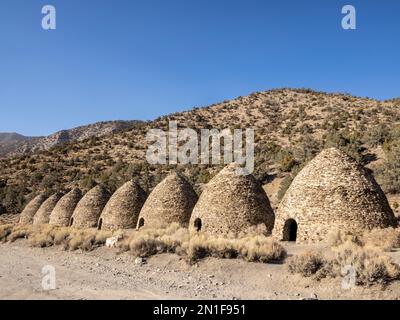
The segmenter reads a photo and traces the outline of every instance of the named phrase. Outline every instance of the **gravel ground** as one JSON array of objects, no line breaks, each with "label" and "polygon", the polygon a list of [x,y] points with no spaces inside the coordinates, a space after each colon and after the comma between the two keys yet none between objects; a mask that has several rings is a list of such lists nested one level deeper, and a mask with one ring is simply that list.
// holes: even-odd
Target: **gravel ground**
[{"label": "gravel ground", "polygon": [[[117,250],[103,247],[90,252],[67,252],[58,247],[42,249],[29,247],[25,240],[20,240],[12,244],[0,244],[0,299],[142,299],[167,299],[225,299],[229,300],[240,299],[293,299],[298,300],[311,298],[326,299],[398,299],[400,295],[400,284],[395,283],[386,288],[377,287],[342,290],[340,279],[316,281],[289,274],[284,265],[250,263],[240,260],[224,260],[209,258],[193,266],[187,264],[185,260],[177,255],[165,254],[149,258],[145,264],[137,264],[129,253],[118,254]],[[54,266],[56,273],[56,289],[49,291],[42,290],[42,268],[47,265]],[[309,249],[308,246],[288,245],[288,254],[293,254]]]}]

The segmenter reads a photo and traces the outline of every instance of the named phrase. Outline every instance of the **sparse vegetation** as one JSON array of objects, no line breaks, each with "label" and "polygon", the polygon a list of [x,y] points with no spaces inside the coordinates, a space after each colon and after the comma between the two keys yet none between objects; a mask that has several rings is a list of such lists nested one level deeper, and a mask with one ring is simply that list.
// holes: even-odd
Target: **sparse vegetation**
[{"label": "sparse vegetation", "polygon": [[356,285],[370,285],[376,283],[384,284],[394,280],[398,280],[400,277],[400,268],[398,264],[394,263],[392,259],[386,255],[379,249],[360,246],[352,242],[347,242],[335,249],[335,257],[333,261],[333,268],[332,266],[333,273],[336,277],[340,276],[344,267],[349,266],[354,267],[356,274]]},{"label": "sparse vegetation", "polygon": [[396,248],[400,248],[400,229],[388,228],[386,229],[375,229],[371,231],[364,234],[362,241],[366,247],[374,247],[382,249],[384,251],[389,252]]},{"label": "sparse vegetation", "polygon": [[357,244],[361,244],[361,240],[359,236],[357,235],[352,234],[348,232],[345,232],[339,229],[333,229],[327,236],[327,243],[332,247],[337,247],[349,241]]},{"label": "sparse vegetation", "polygon": [[80,230],[67,227],[58,227],[47,225],[2,225],[0,228],[0,242],[14,242],[19,239],[28,239],[30,245],[34,247],[49,247],[55,245],[62,245],[65,250],[75,250],[80,249],[84,251],[90,251],[97,247],[105,244],[107,239],[117,232],[98,231],[94,229]]},{"label": "sparse vegetation", "polygon": [[13,225],[0,225],[0,240],[1,242],[5,242],[7,237],[11,234],[13,227]]},{"label": "sparse vegetation", "polygon": [[333,252],[333,257],[329,257],[325,256],[320,253],[310,252],[292,257],[288,263],[288,269],[291,273],[298,274],[307,277],[313,277],[317,280],[328,277],[342,277],[345,269],[350,267],[354,269],[355,273],[355,285],[368,286],[374,284],[385,284],[392,281],[400,279],[400,266],[393,261],[384,251],[399,246],[398,231],[394,229],[387,229],[385,230],[375,230],[364,235],[361,239],[348,234],[344,235],[339,232],[335,233],[332,250]]},{"label": "sparse vegetation", "polygon": [[157,229],[142,229],[123,241],[120,246],[121,250],[125,251],[130,250],[132,254],[138,257],[148,257],[157,254],[169,252],[187,256],[189,262],[193,263],[207,257],[216,257],[226,259],[242,258],[247,261],[267,263],[282,262],[286,256],[286,252],[283,246],[269,238],[258,234],[249,235],[239,238],[214,238],[201,233],[190,235],[188,230],[180,228],[176,223],[167,228]]},{"label": "sparse vegetation", "polygon": [[321,253],[317,253],[310,251],[303,254],[297,255],[290,258],[287,265],[289,272],[294,273],[300,274],[305,277],[310,277],[316,274],[319,270],[325,266],[327,262],[325,258],[323,257]]}]

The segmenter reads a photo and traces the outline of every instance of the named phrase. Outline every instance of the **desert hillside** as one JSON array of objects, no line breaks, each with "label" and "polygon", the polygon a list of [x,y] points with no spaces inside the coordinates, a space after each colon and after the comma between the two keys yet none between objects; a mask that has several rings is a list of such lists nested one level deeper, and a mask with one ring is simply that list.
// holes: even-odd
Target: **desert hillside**
[{"label": "desert hillside", "polygon": [[[304,89],[281,89],[257,93],[216,104],[162,117],[150,122],[140,122],[117,131],[111,130],[100,135],[92,133],[102,129],[94,127],[91,134],[72,139],[64,139],[62,132],[55,138],[42,138],[46,147],[31,148],[22,155],[17,155],[0,160],[0,200],[3,212],[18,213],[28,200],[40,191],[49,193],[78,186],[87,190],[97,183],[105,183],[112,192],[129,179],[135,178],[146,191],[151,190],[169,171],[177,169],[187,176],[200,192],[202,184],[207,183],[222,167],[202,166],[153,166],[148,164],[145,157],[147,146],[145,137],[149,129],[156,128],[167,130],[169,121],[176,120],[180,126],[196,129],[209,128],[226,129],[255,128],[256,156],[255,175],[263,184],[274,205],[278,202],[299,170],[322,149],[333,146],[338,147],[372,170],[395,209],[399,206],[396,201],[400,188],[400,100],[381,101],[344,94],[331,94]],[[64,143],[53,143],[61,139]],[[13,146],[22,142],[12,142]]]},{"label": "desert hillside", "polygon": [[47,150],[57,145],[78,141],[82,141],[91,137],[99,137],[110,133],[114,133],[131,128],[140,121],[108,121],[106,122],[100,122],[67,130],[62,130],[48,136],[38,137],[24,136],[17,133],[0,133],[0,158],[4,158],[27,154],[39,151]]}]

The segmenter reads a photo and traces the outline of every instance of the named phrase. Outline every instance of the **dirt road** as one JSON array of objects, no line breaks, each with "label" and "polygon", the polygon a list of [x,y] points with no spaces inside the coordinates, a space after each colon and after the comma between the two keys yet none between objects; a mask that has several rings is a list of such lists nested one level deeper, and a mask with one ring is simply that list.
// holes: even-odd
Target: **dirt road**
[{"label": "dirt road", "polygon": [[[207,259],[194,266],[188,265],[183,258],[175,255],[165,254],[151,258],[143,265],[138,265],[129,253],[118,254],[116,249],[99,248],[91,252],[67,252],[58,247],[42,249],[29,247],[26,241],[20,240],[13,244],[0,244],[0,299],[202,299],[302,299],[316,296],[320,299],[395,299],[400,297],[400,285],[396,283],[383,290],[379,287],[342,290],[340,279],[315,281],[288,274],[284,265],[270,265],[234,260]],[[42,280],[45,275],[41,273],[44,266],[53,266],[56,273],[56,289],[48,291],[42,289]],[[289,248],[289,253],[300,250],[298,247]]]}]

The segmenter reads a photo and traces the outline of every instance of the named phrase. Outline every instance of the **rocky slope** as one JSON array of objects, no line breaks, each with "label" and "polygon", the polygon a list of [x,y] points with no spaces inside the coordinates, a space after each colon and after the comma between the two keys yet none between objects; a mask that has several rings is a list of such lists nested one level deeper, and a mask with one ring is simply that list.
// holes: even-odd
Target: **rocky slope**
[{"label": "rocky slope", "polygon": [[100,122],[67,130],[62,130],[51,135],[43,137],[31,137],[25,136],[15,133],[0,133],[0,157],[7,157],[20,155],[49,149],[57,145],[77,141],[81,141],[93,137],[97,137],[131,128],[139,121],[110,121],[108,122]]},{"label": "rocky slope", "polygon": [[15,133],[0,133],[0,157],[5,157],[9,155],[15,154],[17,153],[16,151],[20,149],[24,145],[26,145],[33,144],[35,140],[41,139],[39,138],[29,137],[25,136]]}]

